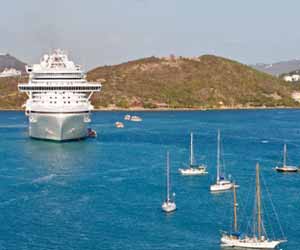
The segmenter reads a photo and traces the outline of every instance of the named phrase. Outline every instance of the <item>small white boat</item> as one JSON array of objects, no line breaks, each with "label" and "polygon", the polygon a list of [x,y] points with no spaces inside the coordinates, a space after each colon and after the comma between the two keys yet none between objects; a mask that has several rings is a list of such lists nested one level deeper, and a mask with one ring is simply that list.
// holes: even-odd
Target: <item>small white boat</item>
[{"label": "small white boat", "polygon": [[257,212],[257,220],[254,224],[254,236],[244,236],[238,231],[237,216],[237,205],[238,207],[236,196],[236,192],[235,187],[233,188],[234,198],[234,203],[233,207],[234,209],[233,216],[234,220],[233,227],[233,232],[231,233],[224,232],[221,238],[221,244],[223,247],[227,247],[243,249],[243,248],[250,249],[274,249],[281,243],[286,242],[286,240],[272,240],[267,238],[265,230],[266,228],[263,223],[261,212],[262,205],[261,200],[260,178],[259,173],[259,166],[257,163],[256,168],[256,182],[255,209]]},{"label": "small white boat", "polygon": [[233,188],[235,184],[230,181],[225,179],[225,173],[224,169],[222,175],[221,176],[220,169],[220,156],[221,152],[220,145],[220,130],[218,130],[218,134],[217,153],[217,176],[216,183],[211,185],[210,187],[210,191],[213,192],[220,192],[229,190]]},{"label": "small white boat", "polygon": [[298,172],[298,168],[295,166],[288,166],[286,165],[287,153],[287,145],[285,144],[284,143],[283,159],[283,165],[281,166],[276,166],[275,169],[277,172]]},{"label": "small white boat", "polygon": [[175,193],[173,193],[173,199],[170,198],[170,169],[169,156],[169,152],[167,152],[167,161],[166,176],[167,194],[166,200],[163,202],[162,206],[162,210],[167,213],[168,213],[172,212],[176,210],[176,205],[174,199]]},{"label": "small white boat", "polygon": [[167,201],[163,202],[162,206],[162,210],[167,213],[168,213],[172,212],[176,210],[176,205],[174,201],[169,201],[165,200]]},{"label": "small white boat", "polygon": [[134,122],[141,122],[142,120],[142,118],[138,116],[131,116],[130,120]]},{"label": "small white boat", "polygon": [[190,138],[190,164],[188,168],[180,168],[179,171],[181,175],[190,176],[200,175],[204,175],[208,173],[206,170],[206,166],[202,164],[200,165],[196,165],[194,162],[194,158],[193,141],[193,133],[191,133]]},{"label": "small white boat", "polygon": [[217,184],[212,184],[210,187],[210,191],[215,192],[220,192],[230,190],[233,188],[234,184],[231,182],[227,180],[220,180],[215,183]]},{"label": "small white boat", "polygon": [[132,117],[128,114],[124,116],[124,120],[130,120],[131,118]]},{"label": "small white boat", "polygon": [[190,176],[205,175],[209,173],[206,171],[206,167],[204,166],[198,166],[196,167],[191,167],[184,169],[179,169],[180,174],[184,176]]},{"label": "small white boat", "polygon": [[124,128],[124,124],[121,122],[117,121],[116,123],[115,121],[115,127],[118,128]]}]

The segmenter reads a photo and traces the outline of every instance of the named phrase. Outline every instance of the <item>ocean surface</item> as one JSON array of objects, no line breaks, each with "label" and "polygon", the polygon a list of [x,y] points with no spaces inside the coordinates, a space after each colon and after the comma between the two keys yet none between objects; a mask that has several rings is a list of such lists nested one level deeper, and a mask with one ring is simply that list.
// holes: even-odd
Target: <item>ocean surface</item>
[{"label": "ocean surface", "polygon": [[[300,110],[250,110],[244,111],[144,112],[133,112],[143,118],[143,122],[137,123],[124,121],[125,129],[114,128],[114,122],[123,120],[124,112],[93,112],[92,126],[98,133],[98,138],[64,143],[36,140],[28,138],[27,129],[27,120],[23,112],[0,112],[0,249],[17,250],[44,250],[48,249],[63,250],[178,250],[220,250],[220,231],[232,229],[232,193],[213,194],[209,193],[209,186],[215,179],[217,129],[221,129],[222,145],[222,158],[227,174],[240,186],[237,191],[239,207],[238,216],[240,231],[250,232],[253,224],[252,220],[254,201],[255,177],[255,165],[258,161],[261,165],[265,228],[269,237],[282,237],[281,228],[289,242],[281,245],[281,249],[292,250],[300,250],[300,174],[278,174],[272,169],[282,161],[283,144],[288,143],[288,163],[292,165],[300,165]],[[209,174],[205,176],[183,177],[178,174],[178,168],[185,166],[189,160],[189,132],[194,132],[195,155],[197,162],[207,163]],[[172,189],[176,194],[177,211],[168,216],[161,211],[161,205],[165,197],[165,167],[167,151],[170,151]]]}]

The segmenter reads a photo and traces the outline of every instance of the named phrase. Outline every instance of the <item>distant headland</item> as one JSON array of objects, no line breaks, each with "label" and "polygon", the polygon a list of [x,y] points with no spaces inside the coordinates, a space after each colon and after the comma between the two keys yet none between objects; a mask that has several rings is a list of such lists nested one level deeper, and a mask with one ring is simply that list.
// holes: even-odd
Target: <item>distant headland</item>
[{"label": "distant headland", "polygon": [[[179,57],[173,55],[166,57],[150,57],[115,65],[98,67],[86,73],[89,80],[102,82],[103,87],[102,92],[93,95],[92,102],[96,110],[190,110],[224,109],[239,109],[300,107],[299,99],[300,95],[299,87],[295,84],[286,82],[281,79],[254,69],[248,66],[232,60],[212,55],[205,55],[197,57]],[[27,81],[27,75],[18,77],[0,78],[0,110],[21,110],[26,99],[25,95],[18,92],[17,83]]]}]

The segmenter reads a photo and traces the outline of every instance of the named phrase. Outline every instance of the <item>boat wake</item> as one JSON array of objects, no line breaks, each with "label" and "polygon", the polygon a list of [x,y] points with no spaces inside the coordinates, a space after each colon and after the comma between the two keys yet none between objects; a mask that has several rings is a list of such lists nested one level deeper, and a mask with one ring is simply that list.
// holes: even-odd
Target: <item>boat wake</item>
[{"label": "boat wake", "polygon": [[42,183],[46,183],[50,181],[55,177],[57,176],[54,174],[50,174],[50,175],[39,177],[33,180],[32,183],[38,184]]}]

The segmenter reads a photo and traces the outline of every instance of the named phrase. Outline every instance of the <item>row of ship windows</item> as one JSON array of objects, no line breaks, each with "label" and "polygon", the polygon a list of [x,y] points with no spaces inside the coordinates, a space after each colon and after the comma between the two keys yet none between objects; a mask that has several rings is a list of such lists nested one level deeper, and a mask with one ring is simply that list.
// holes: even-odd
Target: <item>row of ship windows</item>
[{"label": "row of ship windows", "polygon": [[[70,93],[74,95],[75,96],[87,95],[85,93],[81,93],[83,94],[76,92],[66,92],[68,93]],[[58,94],[62,95],[66,94],[66,93],[65,91],[61,92],[56,92],[55,90],[54,94],[52,91],[51,95],[56,94],[57,95]],[[34,95],[34,93],[41,94],[45,94],[45,95],[49,93],[50,92],[33,92]]]},{"label": "row of ship windows", "polygon": [[[52,101],[48,102],[45,103],[56,104],[57,104],[57,101]],[[72,103],[69,101],[67,102],[65,101],[62,103],[67,104],[67,103],[70,104]],[[80,103],[79,101],[76,101],[76,104]],[[43,104],[46,102],[42,101]],[[85,103],[86,102],[81,102],[81,103]],[[75,102],[74,101],[74,103],[75,103]]]},{"label": "row of ship windows", "polygon": [[40,90],[38,91],[47,90],[68,90],[66,91],[75,90],[85,90],[90,91],[95,90],[99,90],[102,88],[98,86],[92,86],[70,87],[36,87],[20,86],[20,90],[31,91]]},{"label": "row of ship windows", "polygon": [[[81,84],[85,84],[85,82],[81,81],[63,82],[56,82],[52,81],[50,82],[46,82],[42,81],[42,82],[44,86],[42,87],[48,87],[50,84],[50,87],[61,86],[67,87],[72,86],[80,85]],[[33,81],[30,83],[37,85],[41,83],[40,81]]]},{"label": "row of ship windows", "polygon": [[[55,96],[55,97],[50,96],[48,99],[71,99],[70,95],[69,97],[62,96],[64,97],[60,98],[59,98]],[[71,98],[76,100],[80,99],[86,99],[86,97],[76,96]],[[34,99],[47,99],[47,97],[43,96],[44,97],[38,96],[34,96],[33,100]]]},{"label": "row of ship windows", "polygon": [[42,76],[53,75],[55,76],[58,75],[56,76],[61,75],[68,75],[73,76],[71,75],[78,76],[85,75],[82,73],[76,73],[78,72],[74,73],[73,72],[71,73],[59,73],[55,72],[55,73],[48,72],[46,73],[34,73],[34,76]]},{"label": "row of ship windows", "polygon": [[[87,82],[85,81],[79,80],[75,81],[71,81],[67,82],[65,79],[64,82],[58,81],[52,81],[46,82],[43,80],[44,81],[39,81],[36,79],[32,79],[31,83],[34,84],[38,85],[38,84],[42,83],[44,85],[49,86],[49,85],[53,87],[54,86],[72,86],[76,85],[75,86],[80,84],[84,84]],[[70,80],[72,79],[68,79],[66,80]]]}]

